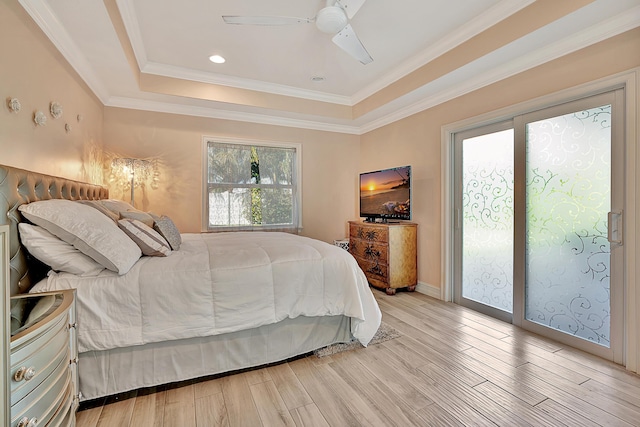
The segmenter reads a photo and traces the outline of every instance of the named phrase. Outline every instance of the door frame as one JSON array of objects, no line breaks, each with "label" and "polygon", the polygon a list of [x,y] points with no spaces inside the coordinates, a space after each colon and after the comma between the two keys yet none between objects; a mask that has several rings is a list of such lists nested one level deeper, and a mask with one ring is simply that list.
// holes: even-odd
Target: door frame
[{"label": "door frame", "polygon": [[626,303],[624,314],[624,330],[622,363],[629,370],[640,373],[640,290],[636,278],[640,278],[640,263],[635,262],[640,246],[640,236],[636,231],[640,221],[640,189],[639,180],[640,150],[638,150],[638,128],[640,120],[637,103],[640,98],[640,68],[614,75],[501,109],[446,125],[441,128],[441,188],[441,252],[441,300],[452,301],[454,278],[454,172],[454,134],[477,127],[509,120],[516,116],[529,113],[537,110],[618,89],[624,89],[624,124],[625,176],[624,205],[626,212],[623,228],[623,237],[625,244],[625,254],[623,270],[624,296]]}]

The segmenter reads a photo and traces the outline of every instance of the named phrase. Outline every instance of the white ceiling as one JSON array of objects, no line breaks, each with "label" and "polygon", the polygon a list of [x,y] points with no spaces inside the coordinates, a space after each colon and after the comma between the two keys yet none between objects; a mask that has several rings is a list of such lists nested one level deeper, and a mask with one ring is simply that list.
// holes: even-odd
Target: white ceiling
[{"label": "white ceiling", "polygon": [[[112,0],[96,1],[46,0],[19,0],[23,6],[105,105],[327,130],[359,134],[633,28],[640,26],[640,0],[598,0],[393,100],[354,120],[333,118],[254,106],[142,91],[116,32],[117,22],[107,11],[117,10],[126,30],[126,37],[135,54],[136,66],[142,73],[189,80],[342,105],[352,106],[529,5],[534,0],[367,0],[350,23],[375,61],[365,66],[331,43],[331,36],[318,31],[313,23],[279,27],[230,25],[223,22],[221,15],[268,15],[313,18],[327,0]],[[218,66],[207,59],[211,54],[222,54],[228,61]],[[322,82],[311,81],[314,76],[324,77]]]}]

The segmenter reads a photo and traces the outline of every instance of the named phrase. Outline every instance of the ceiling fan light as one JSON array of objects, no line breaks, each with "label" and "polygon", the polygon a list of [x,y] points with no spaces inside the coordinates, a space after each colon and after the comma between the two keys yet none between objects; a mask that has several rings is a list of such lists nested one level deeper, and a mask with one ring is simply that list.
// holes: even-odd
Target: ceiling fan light
[{"label": "ceiling fan light", "polygon": [[337,6],[331,6],[323,8],[319,11],[316,17],[316,27],[322,32],[330,34],[336,34],[346,26],[348,22],[348,20],[344,10]]}]

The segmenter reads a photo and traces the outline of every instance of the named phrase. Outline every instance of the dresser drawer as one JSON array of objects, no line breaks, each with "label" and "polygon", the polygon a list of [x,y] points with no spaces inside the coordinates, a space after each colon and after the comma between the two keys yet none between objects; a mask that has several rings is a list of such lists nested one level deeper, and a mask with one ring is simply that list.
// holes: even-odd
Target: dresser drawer
[{"label": "dresser drawer", "polygon": [[350,237],[351,237],[372,242],[387,243],[389,240],[389,233],[388,228],[383,226],[367,225],[351,225],[350,230]]},{"label": "dresser drawer", "polygon": [[372,262],[376,262],[380,264],[388,264],[388,245],[384,243],[376,243],[357,239],[353,239],[350,243],[349,252],[355,257]]},{"label": "dresser drawer", "polygon": [[[70,358],[68,331],[66,327],[66,315],[53,327],[49,329],[42,335],[24,345],[11,355],[11,376],[10,380],[11,388],[11,405],[15,404],[27,395],[50,375],[57,366],[64,360],[68,363]],[[15,380],[21,369],[30,369],[34,374],[30,380],[23,379]]]},{"label": "dresser drawer", "polygon": [[375,280],[386,282],[388,277],[388,266],[384,264],[381,264],[373,262],[356,257],[356,261],[365,274],[370,283]]},{"label": "dresser drawer", "polygon": [[71,380],[71,376],[68,360],[63,360],[55,369],[52,374],[43,381],[38,388],[28,395],[28,398],[23,399],[11,407],[11,427],[16,427],[24,417],[28,420],[37,419],[37,425],[46,426],[59,409],[65,400],[66,394],[72,389]]}]

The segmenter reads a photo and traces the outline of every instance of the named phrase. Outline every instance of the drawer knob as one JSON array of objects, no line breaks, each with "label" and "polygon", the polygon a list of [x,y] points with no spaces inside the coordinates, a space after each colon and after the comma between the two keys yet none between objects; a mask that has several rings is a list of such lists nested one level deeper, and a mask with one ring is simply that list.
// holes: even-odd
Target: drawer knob
[{"label": "drawer knob", "polygon": [[26,417],[24,417],[18,422],[17,427],[36,427],[37,425],[37,418],[34,418],[36,417],[30,419]]},{"label": "drawer knob", "polygon": [[34,367],[28,367],[28,368],[23,366],[16,371],[13,378],[17,382],[19,382],[23,380],[25,381],[29,381],[30,380],[35,376],[36,372]]}]

